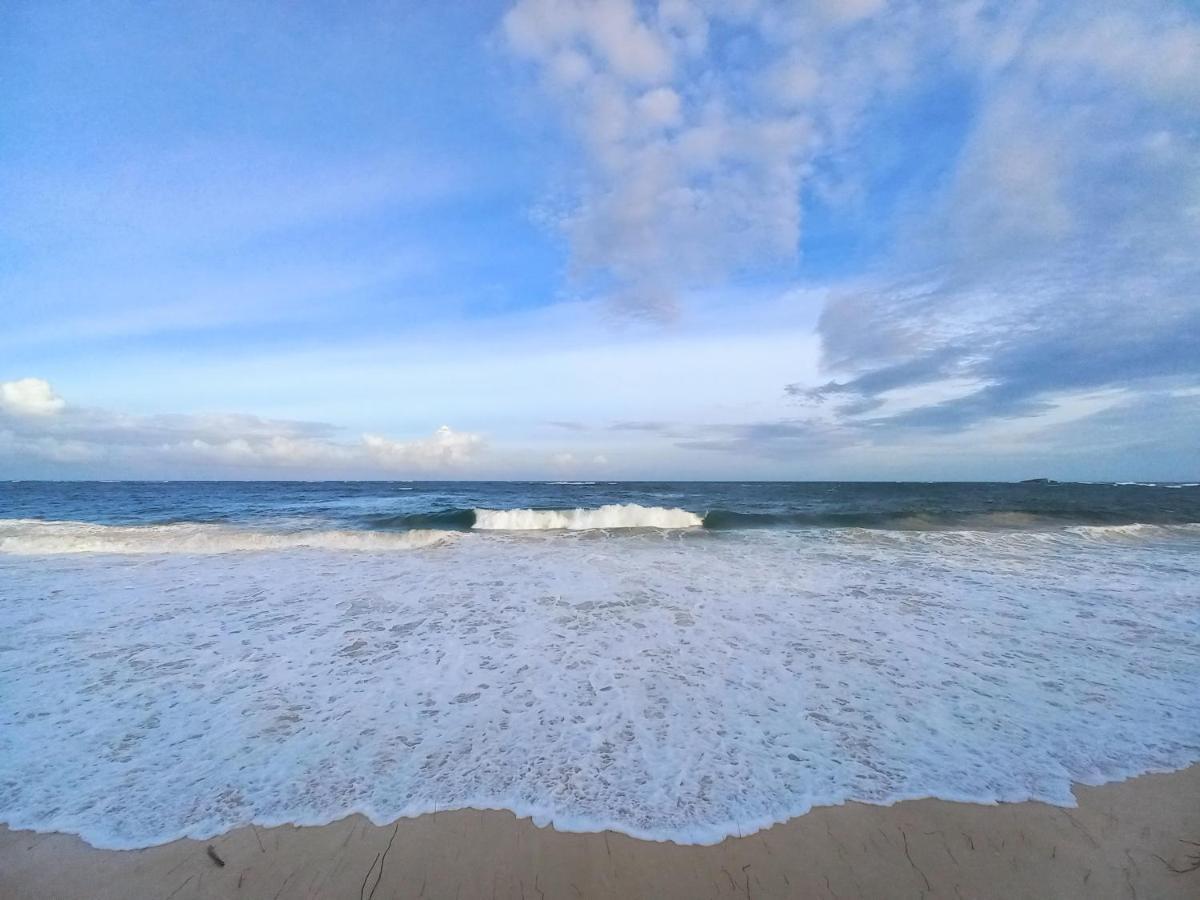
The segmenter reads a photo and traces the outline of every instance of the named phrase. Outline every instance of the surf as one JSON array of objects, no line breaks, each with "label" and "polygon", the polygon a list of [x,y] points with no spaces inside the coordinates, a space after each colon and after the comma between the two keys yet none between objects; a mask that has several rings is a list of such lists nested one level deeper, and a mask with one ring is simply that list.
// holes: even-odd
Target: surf
[{"label": "surf", "polygon": [[371,552],[409,550],[432,546],[450,539],[452,532],[435,530],[411,530],[400,532],[337,530],[271,531],[211,524],[179,523],[156,525],[109,525],[67,521],[3,520],[0,524],[0,553],[20,555],[104,553],[119,554],[217,554],[243,552],[265,552],[304,549]]},{"label": "surf", "polygon": [[705,523],[700,515],[681,508],[650,507],[632,504],[613,504],[592,508],[556,509],[475,509],[473,529],[485,531],[513,531],[631,529],[636,528],[679,529],[700,528]]},{"label": "surf", "polygon": [[[103,539],[76,522],[8,521],[0,532],[81,548],[133,546],[160,554],[123,557],[96,552],[0,555],[0,677],[6,750],[0,754],[0,819],[12,827],[74,832],[97,846],[129,848],[216,834],[245,823],[321,823],[361,810],[380,822],[436,809],[504,808],[565,830],[615,830],[648,839],[707,844],[803,813],[814,805],[928,796],[988,803],[1029,799],[1072,806],[1071,782],[1094,783],[1191,764],[1200,756],[1200,637],[1196,632],[1196,534],[1170,540],[1090,539],[1059,531],[962,532],[828,528],[745,530],[676,541],[648,527],[596,532],[457,532],[429,549],[362,553],[289,549],[298,541],[327,546],[319,531],[276,538],[222,525],[94,526]],[[333,537],[333,545],[409,547],[407,531]],[[286,552],[231,552],[217,559],[183,548],[257,548],[263,539],[288,541]],[[534,523],[554,522],[546,510],[530,509]],[[646,522],[646,514],[624,510],[620,521]]]}]

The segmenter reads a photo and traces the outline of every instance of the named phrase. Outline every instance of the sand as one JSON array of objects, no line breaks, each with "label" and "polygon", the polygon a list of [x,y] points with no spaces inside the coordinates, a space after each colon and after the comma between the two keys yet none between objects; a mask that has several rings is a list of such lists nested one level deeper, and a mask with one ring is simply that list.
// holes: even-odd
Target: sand
[{"label": "sand", "polygon": [[1027,803],[986,806],[923,799],[885,807],[856,804],[820,809],[767,830],[707,847],[638,841],[615,833],[569,834],[537,827],[506,812],[454,811],[375,826],[357,815],[322,827],[241,828],[209,841],[184,840],[140,851],[98,851],[72,836],[0,829],[0,898],[183,900],[190,898],[526,898],[621,898],[790,897],[843,898],[926,897],[975,898],[1198,898],[1200,891],[1200,865],[1200,764],[1176,773],[1146,775],[1123,783],[1076,788],[1077,810]]}]

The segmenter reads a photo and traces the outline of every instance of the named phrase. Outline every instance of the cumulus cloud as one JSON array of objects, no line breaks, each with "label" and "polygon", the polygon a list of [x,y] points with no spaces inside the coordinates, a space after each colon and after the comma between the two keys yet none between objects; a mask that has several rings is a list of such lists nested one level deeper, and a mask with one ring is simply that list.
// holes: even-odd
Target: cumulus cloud
[{"label": "cumulus cloud", "polygon": [[36,378],[25,378],[0,383],[0,412],[16,416],[48,416],[59,412],[65,405],[63,399],[57,395],[46,381]]},{"label": "cumulus cloud", "polygon": [[575,272],[631,312],[661,315],[671,312],[682,289],[755,265],[795,259],[801,223],[801,193],[817,158],[846,139],[865,91],[898,83],[896,40],[905,41],[909,29],[870,33],[848,54],[844,30],[865,25],[882,3],[793,5],[759,2],[722,3],[669,0],[654,4],[620,0],[519,0],[504,18],[503,31],[512,52],[536,65],[546,91],[557,101],[586,159],[577,197],[558,221],[570,240]]},{"label": "cumulus cloud", "polygon": [[177,473],[217,470],[286,470],[296,473],[400,474],[455,470],[472,464],[484,449],[484,439],[478,434],[457,431],[443,425],[428,437],[402,441],[367,433],[357,440],[339,439],[340,428],[324,423],[279,420],[239,414],[195,415],[166,414],[141,416],[100,409],[68,406],[43,379],[28,378],[0,383],[0,462],[70,464],[118,467],[124,472],[150,470]]},{"label": "cumulus cloud", "polygon": [[[794,264],[799,258],[806,201],[839,202],[855,195],[867,173],[852,170],[864,122],[879,108],[930,75],[931,60],[953,59],[965,67],[1001,66],[1003,41],[1021,17],[991,3],[864,0],[796,3],[773,0],[659,0],[518,0],[503,19],[503,34],[514,55],[535,65],[544,90],[556,102],[584,157],[576,192],[556,220],[570,241],[574,272],[583,282],[633,313],[670,314],[683,291],[765,266]],[[1007,178],[1028,190],[1040,189],[1052,161],[1042,155],[1034,132],[1024,147],[1005,148]],[[1053,225],[1055,211],[1049,197],[1047,225]]]}]

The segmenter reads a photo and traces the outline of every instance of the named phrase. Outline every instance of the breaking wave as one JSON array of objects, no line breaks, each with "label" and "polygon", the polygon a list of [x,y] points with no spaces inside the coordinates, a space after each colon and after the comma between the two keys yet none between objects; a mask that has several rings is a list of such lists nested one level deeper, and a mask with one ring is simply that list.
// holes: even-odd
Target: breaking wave
[{"label": "breaking wave", "polygon": [[561,510],[545,509],[510,509],[506,510],[474,509],[474,528],[480,530],[572,530],[638,528],[678,529],[702,527],[704,520],[695,513],[679,508],[646,507],[635,504],[614,504],[591,509],[581,508]]}]

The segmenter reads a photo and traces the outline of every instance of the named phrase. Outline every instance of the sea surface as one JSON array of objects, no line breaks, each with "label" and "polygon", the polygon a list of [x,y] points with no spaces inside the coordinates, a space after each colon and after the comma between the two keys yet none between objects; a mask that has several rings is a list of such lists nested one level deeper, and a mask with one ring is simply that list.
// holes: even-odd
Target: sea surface
[{"label": "sea surface", "polygon": [[378,822],[450,808],[502,808],[564,830],[614,829],[642,838],[707,844],[848,799],[883,804],[923,796],[987,803],[1033,799],[1072,806],[1071,782],[1098,783],[1200,762],[1200,485],[1170,484],[559,483],[16,483],[0,483],[0,820],[14,827],[73,832],[99,847],[129,848],[216,834],[241,824],[324,823],[358,811]]}]

